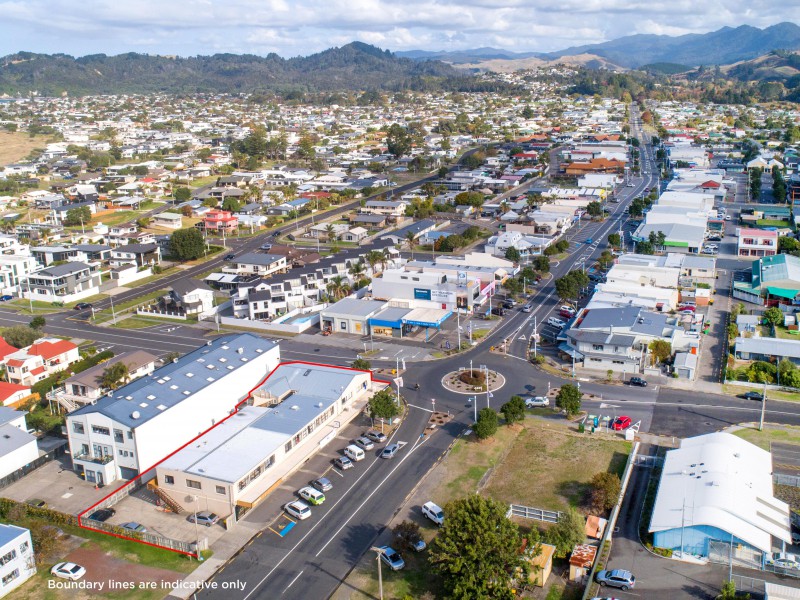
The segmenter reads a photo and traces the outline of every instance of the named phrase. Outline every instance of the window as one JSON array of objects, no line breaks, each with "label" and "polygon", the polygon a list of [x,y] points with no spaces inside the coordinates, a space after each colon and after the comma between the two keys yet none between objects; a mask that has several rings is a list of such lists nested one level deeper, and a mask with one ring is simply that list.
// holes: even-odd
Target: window
[{"label": "window", "polygon": [[129,439],[133,439],[133,434],[132,430],[128,430],[127,433],[127,438]]},{"label": "window", "polygon": [[226,493],[226,490],[224,486],[220,486],[218,485],[216,486],[215,487],[216,493],[223,495],[227,494]]},{"label": "window", "polygon": [[5,576],[2,579],[2,585],[5,586],[9,584],[10,582],[19,577],[19,569],[15,569],[15,570],[9,573]]},{"label": "window", "polygon": [[16,552],[15,550],[11,550],[11,551],[1,557],[0,558],[0,566],[7,564],[16,558]]},{"label": "window", "polygon": [[110,430],[109,428],[96,425],[92,425],[92,431],[97,434],[108,435],[106,436],[110,435]]},{"label": "window", "polygon": [[201,484],[199,481],[191,480],[187,479],[186,482],[187,487],[195,489],[201,489]]},{"label": "window", "polygon": [[29,543],[26,541],[21,544],[19,549],[21,554],[24,554],[28,552],[30,547]]},{"label": "window", "polygon": [[615,360],[611,362],[613,362],[613,364],[620,364],[620,365],[624,364],[624,361]]},{"label": "window", "polygon": [[346,330],[347,328],[347,324],[345,321],[341,321],[343,322],[340,322],[340,327],[342,330]]},{"label": "window", "polygon": [[85,429],[83,423],[75,421],[72,422],[73,432],[77,434],[85,434]]},{"label": "window", "polygon": [[114,429],[114,438],[115,442],[122,443],[124,442],[124,439],[122,430]]},{"label": "window", "polygon": [[598,351],[602,351],[604,350],[604,346],[595,344],[594,346],[593,344],[593,350]]},{"label": "window", "polygon": [[174,484],[174,477],[171,475],[165,475],[164,478],[164,483],[167,484]]},{"label": "window", "polygon": [[289,440],[285,445],[285,452],[287,453],[291,451],[293,444],[291,440]]}]

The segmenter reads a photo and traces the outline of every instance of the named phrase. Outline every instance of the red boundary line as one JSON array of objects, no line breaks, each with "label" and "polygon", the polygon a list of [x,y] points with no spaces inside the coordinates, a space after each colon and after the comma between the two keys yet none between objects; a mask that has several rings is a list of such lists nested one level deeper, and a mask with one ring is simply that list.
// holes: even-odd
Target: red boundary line
[{"label": "red boundary line", "polygon": [[234,411],[222,420],[207,429],[138,475],[132,480],[120,486],[77,515],[78,526],[83,529],[94,531],[121,539],[129,540],[146,545],[197,558],[197,553],[186,552],[119,534],[88,526],[83,523],[82,517],[110,497],[132,484],[138,479],[177,453],[229,419],[237,414],[241,407],[252,396],[252,392],[260,387],[282,366],[301,364],[344,370],[366,372],[370,374],[371,381],[391,385],[390,381],[375,378],[373,372],[355,368],[298,360],[281,362],[255,386],[248,392],[244,399],[234,407]]}]

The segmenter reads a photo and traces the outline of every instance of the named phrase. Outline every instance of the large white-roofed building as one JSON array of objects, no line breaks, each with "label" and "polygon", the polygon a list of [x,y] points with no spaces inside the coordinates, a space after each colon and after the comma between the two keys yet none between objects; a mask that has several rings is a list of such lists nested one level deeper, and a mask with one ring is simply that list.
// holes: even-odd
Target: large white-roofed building
[{"label": "large white-roofed building", "polygon": [[680,448],[667,452],[649,529],[653,536],[653,546],[708,558],[714,541],[726,545],[733,543],[733,552],[751,556],[771,552],[791,542],[789,506],[773,496],[772,459],[770,453],[732,434],[716,432],[683,440]]}]

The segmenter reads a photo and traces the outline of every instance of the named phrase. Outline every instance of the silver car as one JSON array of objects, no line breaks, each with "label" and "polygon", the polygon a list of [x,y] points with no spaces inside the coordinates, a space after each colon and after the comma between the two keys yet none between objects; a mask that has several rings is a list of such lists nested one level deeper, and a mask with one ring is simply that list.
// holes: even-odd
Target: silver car
[{"label": "silver car", "polygon": [[363,436],[354,440],[355,444],[359,446],[366,451],[372,450],[374,447],[374,443],[369,439]]}]

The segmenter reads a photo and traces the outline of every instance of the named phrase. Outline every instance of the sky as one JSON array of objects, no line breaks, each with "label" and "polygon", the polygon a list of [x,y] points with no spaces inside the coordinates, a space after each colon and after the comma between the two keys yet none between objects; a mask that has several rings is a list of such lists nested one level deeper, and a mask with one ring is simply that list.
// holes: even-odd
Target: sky
[{"label": "sky", "polygon": [[273,52],[285,57],[310,54],[357,40],[392,50],[461,50],[488,46],[517,51],[555,51],[574,45],[596,43],[638,33],[677,35],[709,32],[724,26],[750,25],[764,27],[784,21],[800,22],[800,0],[179,0],[0,0],[0,57],[20,51],[69,54],[75,56],[102,53],[111,55],[127,52],[187,56],[227,52],[263,55]]}]

